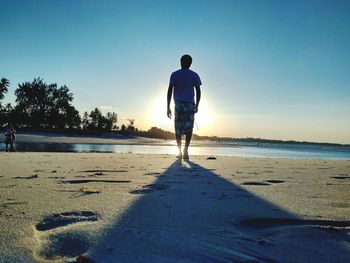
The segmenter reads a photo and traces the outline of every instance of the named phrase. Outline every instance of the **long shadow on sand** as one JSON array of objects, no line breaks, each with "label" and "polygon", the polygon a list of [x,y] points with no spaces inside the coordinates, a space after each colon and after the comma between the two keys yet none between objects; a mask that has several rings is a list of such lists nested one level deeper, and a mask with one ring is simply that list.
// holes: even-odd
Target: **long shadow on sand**
[{"label": "long shadow on sand", "polygon": [[176,161],[163,173],[158,175],[156,182],[151,185],[146,185],[141,189],[135,189],[129,194],[139,194],[140,198],[125,212],[121,219],[117,221],[103,233],[102,238],[87,253],[89,257],[97,262],[252,262],[344,262],[350,258],[349,243],[349,237],[345,230],[350,226],[350,222],[322,220],[305,220],[298,218],[221,177],[211,171],[192,162],[183,163]]},{"label": "long shadow on sand", "polygon": [[89,258],[96,262],[346,262],[350,257],[349,243],[350,239],[348,234],[350,223],[346,221],[314,220],[301,219],[223,178],[211,171],[192,162],[183,163],[176,161],[163,173],[153,175],[158,177],[155,183],[131,191],[129,193],[139,195],[139,199],[117,220],[105,229],[98,241],[93,243],[85,254]]}]

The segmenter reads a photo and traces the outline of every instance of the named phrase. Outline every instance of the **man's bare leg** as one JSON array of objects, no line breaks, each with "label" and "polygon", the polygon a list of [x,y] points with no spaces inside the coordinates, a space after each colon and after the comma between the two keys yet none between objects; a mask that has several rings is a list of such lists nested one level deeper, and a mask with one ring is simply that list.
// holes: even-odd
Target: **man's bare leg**
[{"label": "man's bare leg", "polygon": [[186,139],[184,151],[184,159],[189,159],[188,150],[191,140],[192,136],[192,132],[190,132],[186,134]]},{"label": "man's bare leg", "polygon": [[176,158],[180,158],[180,159],[182,158],[181,143],[181,135],[176,135],[176,140],[178,148],[179,153],[176,157]]},{"label": "man's bare leg", "polygon": [[15,152],[16,150],[15,151],[13,140],[10,144],[10,152]]}]

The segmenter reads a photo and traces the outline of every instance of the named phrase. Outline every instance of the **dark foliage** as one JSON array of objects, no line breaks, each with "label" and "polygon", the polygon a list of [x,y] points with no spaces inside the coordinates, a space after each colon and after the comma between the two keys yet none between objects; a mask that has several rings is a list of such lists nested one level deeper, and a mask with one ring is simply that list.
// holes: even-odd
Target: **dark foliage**
[{"label": "dark foliage", "polygon": [[[5,106],[2,105],[0,101],[0,125],[3,125],[7,123],[8,121],[8,111],[11,106],[12,105],[8,104]],[[0,99],[1,101],[4,97],[4,94],[7,93],[9,85],[9,82],[6,78],[2,78],[0,81]]]},{"label": "dark foliage", "polygon": [[173,139],[175,138],[175,134],[171,132],[167,131],[161,129],[156,127],[151,127],[146,133],[147,137],[153,138],[164,139]]},{"label": "dark foliage", "polygon": [[104,116],[98,108],[96,108],[89,113],[91,114],[89,114],[85,111],[82,120],[82,124],[83,130],[100,131],[110,131],[114,129],[115,131],[116,127],[116,124],[118,120],[117,114],[114,112],[109,112]]},{"label": "dark foliage", "polygon": [[5,78],[2,78],[0,81],[0,100],[4,98],[4,94],[8,91],[9,82],[10,81]]},{"label": "dark foliage", "polygon": [[46,84],[41,78],[36,78],[31,82],[26,82],[19,84],[15,92],[17,105],[15,107],[15,117],[17,126],[30,127],[37,129],[44,128],[56,128],[60,129],[67,128],[80,128],[81,119],[80,118],[79,113],[71,103],[73,100],[73,95],[65,85],[58,88],[56,83],[52,84]]}]

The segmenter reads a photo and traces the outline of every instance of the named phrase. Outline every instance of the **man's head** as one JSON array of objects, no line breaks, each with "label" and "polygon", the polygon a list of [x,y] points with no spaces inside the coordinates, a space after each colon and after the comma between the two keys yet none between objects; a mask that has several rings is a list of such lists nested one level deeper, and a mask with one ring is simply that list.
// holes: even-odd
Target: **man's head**
[{"label": "man's head", "polygon": [[181,59],[181,67],[184,69],[189,69],[192,63],[192,57],[190,55],[186,54],[182,56]]}]

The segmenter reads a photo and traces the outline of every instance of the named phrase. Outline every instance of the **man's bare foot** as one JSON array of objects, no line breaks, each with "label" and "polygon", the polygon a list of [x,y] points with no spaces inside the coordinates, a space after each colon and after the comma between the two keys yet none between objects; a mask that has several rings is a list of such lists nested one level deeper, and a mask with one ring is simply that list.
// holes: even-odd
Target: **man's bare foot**
[{"label": "man's bare foot", "polygon": [[183,156],[184,161],[185,160],[189,160],[188,150],[185,150]]},{"label": "man's bare foot", "polygon": [[182,153],[178,153],[180,154],[176,155],[177,160],[178,159],[182,159]]}]

